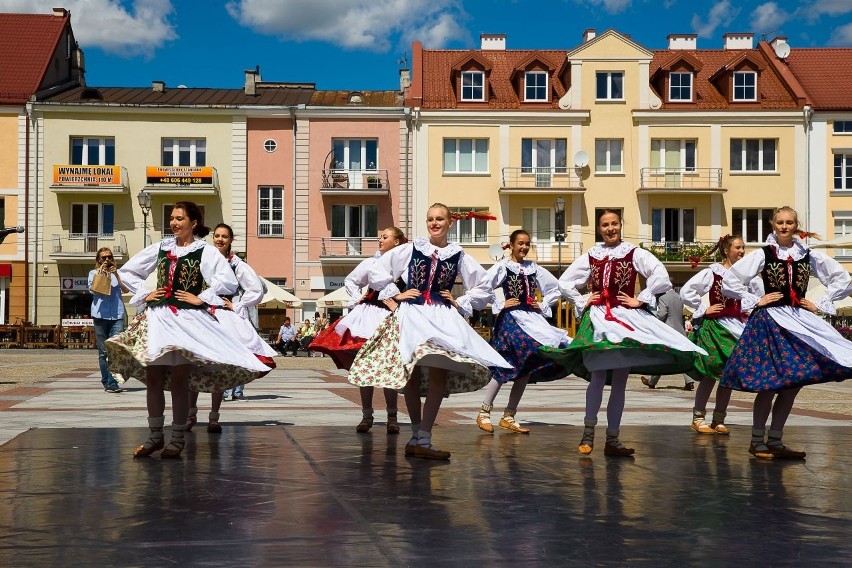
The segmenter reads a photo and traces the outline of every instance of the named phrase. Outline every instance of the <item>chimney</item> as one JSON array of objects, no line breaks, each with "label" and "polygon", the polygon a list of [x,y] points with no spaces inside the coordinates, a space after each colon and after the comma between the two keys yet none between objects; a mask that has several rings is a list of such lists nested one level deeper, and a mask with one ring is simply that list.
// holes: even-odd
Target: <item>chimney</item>
[{"label": "chimney", "polygon": [[723,35],[724,41],[724,49],[728,50],[741,49],[753,49],[753,33],[727,33]]},{"label": "chimney", "polygon": [[506,34],[480,34],[481,44],[481,50],[494,50],[505,51],[506,47]]},{"label": "chimney", "polygon": [[53,12],[54,16],[60,17],[64,17],[68,15],[68,11],[66,9],[59,7],[55,8],[53,8]]},{"label": "chimney", "polygon": [[405,93],[407,88],[411,86],[411,73],[410,69],[403,68],[399,70],[400,82],[400,93]]},{"label": "chimney", "polygon": [[788,43],[787,41],[788,37],[786,36],[778,36],[773,39],[770,43],[771,47],[776,50],[778,44],[781,43]]},{"label": "chimney", "polygon": [[672,34],[667,36],[668,40],[668,50],[695,50],[697,46],[697,34]]},{"label": "chimney", "polygon": [[257,95],[256,88],[257,83],[261,81],[259,66],[256,66],[256,68],[252,70],[245,70],[245,82],[244,91],[247,96],[252,96]]},{"label": "chimney", "polygon": [[83,50],[78,45],[74,47],[72,63],[72,73],[79,85],[85,86],[85,59]]},{"label": "chimney", "polygon": [[596,29],[592,28],[587,28],[583,33],[582,38],[583,36],[583,41],[584,43],[589,41],[595,37],[596,37]]},{"label": "chimney", "polygon": [[152,81],[152,91],[156,93],[163,93],[165,90],[165,82],[163,81]]}]

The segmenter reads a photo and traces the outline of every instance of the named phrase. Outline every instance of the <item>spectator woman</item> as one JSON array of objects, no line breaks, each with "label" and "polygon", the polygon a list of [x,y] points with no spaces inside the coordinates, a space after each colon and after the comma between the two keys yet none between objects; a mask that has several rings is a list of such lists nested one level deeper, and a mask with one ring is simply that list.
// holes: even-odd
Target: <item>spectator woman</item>
[{"label": "spectator woman", "polygon": [[93,291],[92,296],[91,315],[93,319],[101,380],[105,391],[111,393],[119,393],[123,391],[109,370],[107,352],[105,346],[105,340],[120,333],[124,330],[125,309],[121,293],[129,291],[117,270],[112,250],[106,246],[98,250],[96,254],[96,267],[88,273],[88,285],[91,290],[96,273],[108,273],[110,280],[110,293],[106,295]]}]

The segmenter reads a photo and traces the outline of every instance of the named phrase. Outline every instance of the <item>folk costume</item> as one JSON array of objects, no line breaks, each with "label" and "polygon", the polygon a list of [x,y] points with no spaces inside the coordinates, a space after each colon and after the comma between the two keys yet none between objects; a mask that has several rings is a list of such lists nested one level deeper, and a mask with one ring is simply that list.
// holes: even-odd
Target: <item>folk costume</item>
[{"label": "folk costume", "polygon": [[271,368],[275,368],[275,363],[273,359],[277,352],[260,337],[251,320],[251,311],[262,301],[264,294],[264,287],[260,278],[254,270],[238,256],[231,253],[227,259],[229,265],[233,271],[239,286],[236,294],[231,296],[225,295],[232,302],[233,310],[216,310],[216,316],[224,326],[232,327],[238,341],[244,345],[265,365]]},{"label": "folk costume", "polygon": [[[852,376],[852,343],[843,338],[838,331],[819,316],[801,307],[800,301],[806,295],[809,277],[817,277],[826,287],[826,295],[816,304],[819,310],[828,314],[836,313],[833,303],[850,294],[850,276],[835,259],[810,249],[795,237],[791,248],[779,246],[773,233],[767,238],[766,246],[745,256],[725,274],[722,284],[724,294],[741,301],[743,310],[753,310],[740,339],[724,368],[720,385],[742,391],[755,392],[775,391],[832,381],[841,381]],[[764,307],[756,307],[760,297],[749,291],[746,284],[758,274],[762,280],[765,293],[780,292],[784,298]]]},{"label": "folk costume", "polygon": [[[146,297],[151,291],[144,288],[143,283],[148,275],[157,271],[157,288],[165,288],[168,294],[160,300],[148,302],[145,310],[138,314],[124,332],[106,341],[112,371],[126,378],[135,378],[146,383],[145,368],[150,365],[168,366],[190,364],[196,367],[189,377],[189,389],[199,392],[221,391],[234,386],[247,383],[267,373],[270,369],[259,360],[250,349],[238,340],[234,328],[221,323],[217,314],[224,309],[221,296],[235,293],[238,286],[237,280],[227,261],[217,249],[198,238],[188,246],[177,246],[175,238],[169,237],[144,249],[129,260],[120,270],[121,278],[133,294],[130,304],[138,308],[146,307]],[[182,289],[196,295],[206,304],[198,306],[177,300],[174,293]],[[164,388],[169,389],[169,374],[167,370]]]},{"label": "folk costume", "polygon": [[[466,321],[475,309],[482,309],[492,296],[485,279],[485,271],[454,242],[440,249],[422,237],[412,242],[398,246],[384,254],[369,270],[369,288],[382,290],[381,299],[394,296],[399,292],[393,284],[400,277],[406,289],[414,288],[422,292],[419,297],[401,301],[396,311],[379,325],[376,331],[360,350],[350,370],[349,382],[358,386],[373,386],[402,389],[411,377],[416,366],[441,368],[449,371],[446,394],[475,391],[485,386],[491,377],[489,367],[511,367]],[[461,277],[466,293],[456,299],[459,308],[455,309],[439,292],[452,290],[457,277]],[[421,395],[427,391],[428,376],[421,375]]]}]

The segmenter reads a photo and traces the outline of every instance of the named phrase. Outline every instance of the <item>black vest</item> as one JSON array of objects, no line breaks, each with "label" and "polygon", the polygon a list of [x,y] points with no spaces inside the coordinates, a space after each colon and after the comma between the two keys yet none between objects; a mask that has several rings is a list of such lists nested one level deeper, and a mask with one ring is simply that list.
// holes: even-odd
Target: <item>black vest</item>
[{"label": "black vest", "polygon": [[778,292],[783,294],[783,298],[764,307],[785,306],[798,306],[801,299],[805,298],[811,270],[809,262],[810,254],[809,250],[800,260],[793,260],[789,256],[787,262],[778,258],[773,246],[768,245],[763,247],[766,260],[761,275],[764,287],[765,293]]},{"label": "black vest", "polygon": [[158,254],[157,267],[157,288],[166,288],[167,292],[164,298],[147,303],[151,306],[170,305],[180,309],[200,309],[206,306],[198,306],[177,300],[174,293],[180,290],[189,292],[195,295],[200,295],[202,291],[208,287],[201,274],[201,262],[204,246],[199,248],[179,258],[161,248]]},{"label": "black vest", "polygon": [[418,289],[421,293],[420,297],[406,300],[406,302],[414,304],[436,304],[451,305],[440,295],[441,291],[450,291],[454,285],[458,272],[458,266],[464,251],[460,251],[446,259],[438,259],[432,272],[432,257],[424,254],[413,246],[411,259],[409,263],[407,289]]}]

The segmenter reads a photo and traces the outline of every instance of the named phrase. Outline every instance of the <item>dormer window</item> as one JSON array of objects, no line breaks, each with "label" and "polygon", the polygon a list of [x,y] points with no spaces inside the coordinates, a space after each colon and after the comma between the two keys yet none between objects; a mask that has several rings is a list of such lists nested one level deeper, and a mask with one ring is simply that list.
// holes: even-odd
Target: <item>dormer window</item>
[{"label": "dormer window", "polygon": [[757,91],[756,87],[757,77],[757,73],[753,71],[739,71],[733,73],[733,101],[757,101]]},{"label": "dormer window", "polygon": [[485,90],[484,86],[485,82],[485,74],[481,71],[465,71],[461,73],[462,90],[461,95],[461,101],[485,101]]},{"label": "dormer window", "polygon": [[548,73],[539,71],[529,71],[525,73],[525,101],[548,101]]},{"label": "dormer window", "polygon": [[673,102],[692,102],[692,93],[693,75],[689,72],[671,72],[669,75],[669,100]]}]

